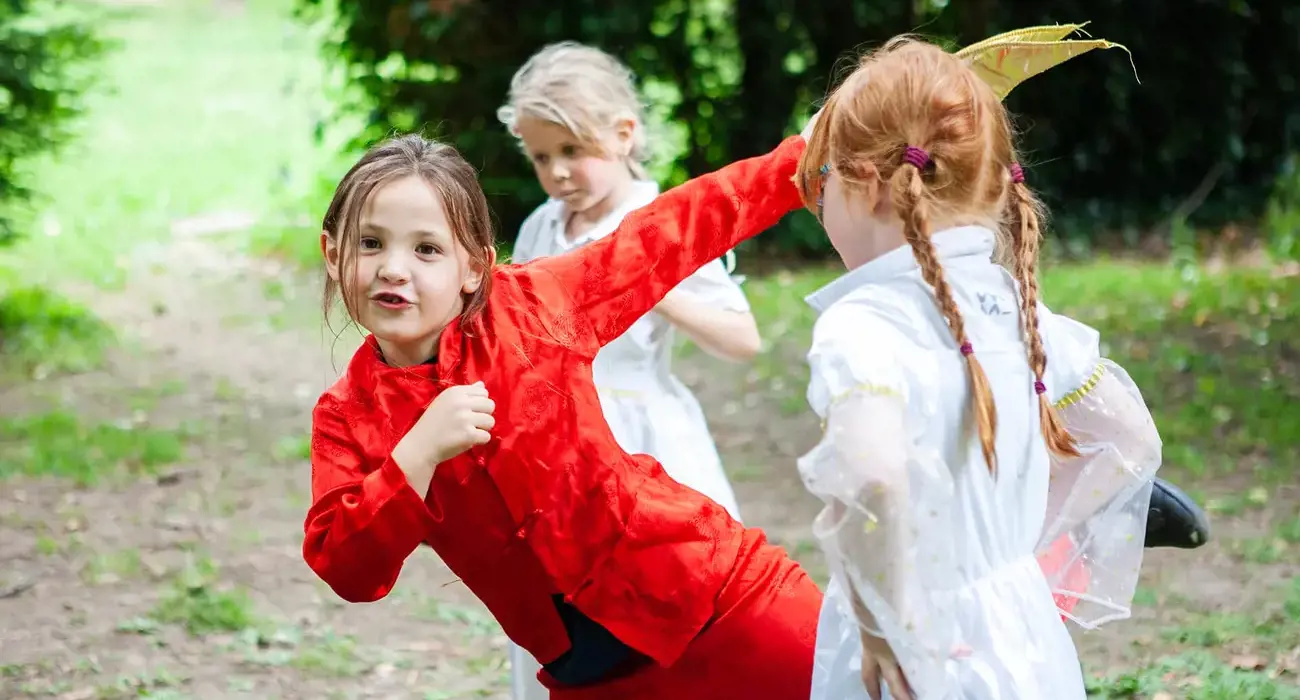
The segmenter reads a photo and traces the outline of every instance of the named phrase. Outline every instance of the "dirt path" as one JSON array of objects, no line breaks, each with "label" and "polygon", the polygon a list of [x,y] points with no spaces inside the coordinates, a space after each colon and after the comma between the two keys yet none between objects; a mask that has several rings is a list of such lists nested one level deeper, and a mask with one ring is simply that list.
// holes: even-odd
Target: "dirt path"
[{"label": "dirt path", "polygon": [[[83,297],[128,340],[101,372],[9,388],[0,399],[5,414],[36,413],[53,404],[71,404],[86,419],[120,420],[125,412],[141,425],[157,429],[186,423],[194,433],[186,460],[157,478],[130,480],[94,489],[79,489],[49,479],[0,482],[0,581],[2,697],[114,698],[151,690],[150,697],[383,698],[502,697],[505,641],[494,624],[432,554],[424,550],[406,566],[397,591],[385,601],[369,606],[345,605],[314,577],[299,556],[310,465],[301,457],[312,404],[354,347],[351,335],[334,342],[313,321],[316,282],[221,250],[205,239],[182,240],[139,256],[128,287],[121,293]],[[124,409],[125,397],[147,398],[146,409]],[[210,634],[188,635],[186,625],[217,628]]]}]

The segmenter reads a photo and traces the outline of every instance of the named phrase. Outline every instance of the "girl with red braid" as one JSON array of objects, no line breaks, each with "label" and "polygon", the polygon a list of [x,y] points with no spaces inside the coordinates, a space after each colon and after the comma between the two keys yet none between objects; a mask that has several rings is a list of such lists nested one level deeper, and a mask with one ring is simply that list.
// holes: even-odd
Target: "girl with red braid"
[{"label": "girl with red braid", "polygon": [[885,698],[932,700],[1002,700],[1012,698],[1085,699],[1077,653],[1061,616],[1088,627],[1127,616],[1141,561],[1147,509],[1161,456],[1161,439],[1137,388],[1122,369],[1101,356],[1098,333],[1043,306],[1036,278],[1042,211],[1017,164],[1010,121],[995,89],[961,58],[925,43],[900,38],[865,59],[829,98],[798,169],[804,203],[817,214],[849,272],[809,298],[821,312],[814,329],[808,399],[825,423],[825,437],[798,464],[806,486],[827,504],[813,526],[833,571],[819,625],[812,699]]}]

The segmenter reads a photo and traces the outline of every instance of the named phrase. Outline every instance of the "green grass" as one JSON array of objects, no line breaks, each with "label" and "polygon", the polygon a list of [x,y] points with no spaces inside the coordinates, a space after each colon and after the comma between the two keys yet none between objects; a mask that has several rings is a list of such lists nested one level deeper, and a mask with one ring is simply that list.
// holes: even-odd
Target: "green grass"
[{"label": "green grass", "polygon": [[300,436],[287,436],[278,440],[273,449],[273,456],[279,461],[310,461],[311,452],[310,435],[304,435]]},{"label": "green grass", "polygon": [[[236,248],[256,246],[286,221],[298,220],[330,161],[313,141],[318,121],[330,114],[325,89],[328,79],[319,51],[319,32],[292,17],[293,0],[247,0],[246,9],[252,19],[232,22],[209,0],[182,0],[139,6],[89,5],[99,18],[93,24],[115,46],[97,68],[96,90],[87,96],[88,114],[73,127],[79,136],[59,152],[27,164],[26,170],[37,199],[15,218],[26,234],[15,246],[0,250],[0,376],[38,377],[97,367],[114,336],[90,315],[48,290],[65,291],[64,284],[86,281],[111,289],[124,284],[133,259],[172,237],[175,225],[184,218],[227,212],[252,216],[257,222],[251,229],[219,235]],[[315,235],[302,238],[315,246]]]},{"label": "green grass", "polygon": [[[256,17],[239,22],[223,16],[210,0],[181,0],[112,11],[99,27],[121,45],[104,64],[101,90],[89,98],[90,113],[79,126],[80,138],[58,155],[32,167],[43,204],[31,216],[29,237],[4,255],[23,261],[26,278],[37,282],[88,279],[109,287],[122,284],[127,260],[141,246],[166,240],[179,219],[218,212],[250,213],[265,227],[286,216],[318,179],[322,161],[313,140],[317,119],[328,115],[323,88],[326,77],[317,48],[316,32],[291,18],[292,0],[247,0],[246,11]],[[233,235],[244,246],[253,231]]]},{"label": "green grass", "polygon": [[1265,483],[1294,483],[1296,461],[1300,454],[1300,414],[1289,408],[1300,396],[1300,277],[1276,277],[1266,269],[1231,269],[1214,275],[1202,270],[1180,271],[1171,266],[1101,263],[1077,269],[1062,269],[1046,278],[1048,297],[1062,311],[1101,330],[1105,351],[1124,366],[1142,389],[1164,438],[1166,463],[1186,470],[1195,477],[1246,473]]},{"label": "green grass", "polygon": [[1211,613],[1195,615],[1183,624],[1163,630],[1161,637],[1187,651],[1160,659],[1141,669],[1089,680],[1090,697],[1100,699],[1137,698],[1175,697],[1202,700],[1271,700],[1300,699],[1300,576],[1281,587],[1278,604],[1265,606],[1255,615]]},{"label": "green grass", "polygon": [[1196,700],[1300,700],[1300,689],[1292,683],[1271,678],[1268,674],[1249,669],[1243,669],[1224,662],[1208,651],[1198,650],[1164,659],[1142,670],[1105,679],[1092,679],[1088,685],[1089,697],[1098,700],[1152,698]]},{"label": "green grass", "polygon": [[478,608],[468,607],[442,601],[428,600],[426,604],[416,613],[420,618],[444,624],[462,626],[469,637],[486,636],[500,633],[500,626],[489,614]]},{"label": "green grass", "polygon": [[360,675],[372,665],[360,652],[355,641],[348,637],[341,637],[331,633],[323,636],[312,643],[303,645],[288,663],[293,667],[311,674],[330,677],[342,678]]},{"label": "green grass", "polygon": [[[293,0],[247,0],[249,19],[233,21],[208,0],[183,0],[132,7],[103,6],[97,27],[117,44],[101,66],[97,92],[88,96],[89,113],[76,127],[80,136],[56,155],[28,164],[37,201],[19,220],[28,233],[16,246],[0,250],[0,381],[22,381],[100,367],[106,350],[117,342],[114,331],[60,294],[82,281],[113,289],[127,281],[126,273],[155,247],[178,235],[177,222],[188,217],[232,212],[252,215],[259,222],[250,230],[216,234],[222,250],[254,247],[267,230],[297,217],[301,202],[316,189],[326,159],[313,141],[318,118],[329,116],[323,87],[327,81],[316,32],[292,17]],[[0,477],[12,474],[53,474],[89,484],[108,471],[146,471],[181,457],[183,441],[179,434],[139,427],[84,424],[69,412],[2,420],[0,424]]]},{"label": "green grass", "polygon": [[90,561],[87,566],[82,572],[83,579],[88,583],[93,584],[112,583],[125,579],[138,577],[142,574],[143,563],[139,551],[133,548],[118,551],[98,553]]},{"label": "green grass", "polygon": [[312,269],[323,265],[320,243],[320,230],[309,226],[282,225],[262,227],[254,231],[251,238],[251,248],[254,253],[284,260],[302,269]]},{"label": "green grass", "polygon": [[154,635],[161,624],[180,625],[191,635],[199,637],[223,633],[235,633],[223,644],[228,650],[241,653],[247,663],[258,666],[289,666],[313,675],[341,678],[359,675],[374,665],[351,638],[334,634],[330,629],[314,630],[309,636],[296,626],[277,626],[257,614],[248,592],[240,586],[224,583],[218,567],[205,557],[197,556],[190,561],[148,616],[125,621],[118,626],[118,631],[125,634]]},{"label": "green grass", "polygon": [[28,698],[78,698],[84,700],[125,700],[129,698],[151,698],[155,700],[186,700],[189,696],[176,689],[187,682],[187,678],[175,675],[159,665],[135,674],[121,674],[106,683],[103,679],[104,670],[94,655],[78,660],[73,664],[55,662],[47,660],[26,664],[11,664],[0,667],[0,691],[14,691],[17,695],[5,694],[5,698],[21,697]]},{"label": "green grass", "polygon": [[156,606],[149,618],[161,623],[182,625],[191,635],[199,636],[220,632],[236,632],[254,627],[259,621],[254,612],[248,593],[239,587],[221,587],[218,569],[211,561],[201,557],[194,560],[174,581],[170,590]]},{"label": "green grass", "polygon": [[57,411],[43,414],[0,419],[0,479],[18,474],[67,478],[83,485],[92,485],[104,477],[121,473],[150,473],[162,466],[178,461],[185,454],[183,434],[134,425],[87,424],[71,413]]},{"label": "green grass", "polygon": [[45,289],[33,287],[25,287],[6,291],[0,286],[0,377],[11,376],[40,379],[56,373],[86,371],[99,367],[104,359],[104,351],[117,340],[112,330],[84,308]]},{"label": "green grass", "polygon": [[341,151],[331,155],[327,153],[321,157],[319,171],[286,197],[276,221],[254,228],[249,235],[249,246],[252,253],[279,259],[304,270],[322,269],[323,261],[320,244],[321,218],[328,207],[336,183],[361,154]]}]

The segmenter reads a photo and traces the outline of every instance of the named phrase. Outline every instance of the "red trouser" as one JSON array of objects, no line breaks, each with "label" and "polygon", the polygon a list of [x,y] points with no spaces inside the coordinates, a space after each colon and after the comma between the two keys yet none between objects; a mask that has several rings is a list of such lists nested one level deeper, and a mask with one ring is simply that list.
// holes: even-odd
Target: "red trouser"
[{"label": "red trouser", "polygon": [[541,671],[538,679],[551,690],[551,700],[716,700],[720,698],[762,698],[766,700],[807,700],[810,693],[816,632],[823,594],[805,572],[779,548],[764,544],[753,547],[735,576],[718,598],[718,615],[690,645],[682,657],[668,669],[649,662],[626,674],[597,684],[574,688],[562,687]]},{"label": "red trouser", "polygon": [[[1049,579],[1056,579],[1058,589],[1072,591],[1087,591],[1090,581],[1090,573],[1084,560],[1077,556],[1072,538],[1067,534],[1061,536],[1049,546],[1048,550],[1039,554],[1037,558],[1041,569]],[[1054,593],[1053,597],[1059,610],[1072,613],[1080,599],[1063,593]],[[1060,576],[1061,570],[1068,566],[1064,576]],[[1063,613],[1062,620],[1066,619]]]}]

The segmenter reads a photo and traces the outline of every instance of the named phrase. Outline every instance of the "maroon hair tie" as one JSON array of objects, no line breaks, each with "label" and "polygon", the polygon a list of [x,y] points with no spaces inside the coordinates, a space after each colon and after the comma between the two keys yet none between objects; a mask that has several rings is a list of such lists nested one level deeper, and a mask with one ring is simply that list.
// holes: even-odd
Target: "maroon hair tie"
[{"label": "maroon hair tie", "polygon": [[910,164],[920,170],[926,169],[932,162],[931,156],[923,149],[908,145],[904,149],[903,159],[905,163]]},{"label": "maroon hair tie", "polygon": [[1022,166],[1018,163],[1013,163],[1009,166],[1011,181],[1013,183],[1024,183],[1025,180]]},{"label": "maroon hair tie", "polygon": [[969,355],[973,354],[973,348],[970,342],[964,342],[960,347],[960,352],[964,355]]},{"label": "maroon hair tie", "polygon": [[1045,393],[1046,389],[1045,384],[1041,381],[1035,381],[1034,386],[1035,392],[1040,395]]}]

